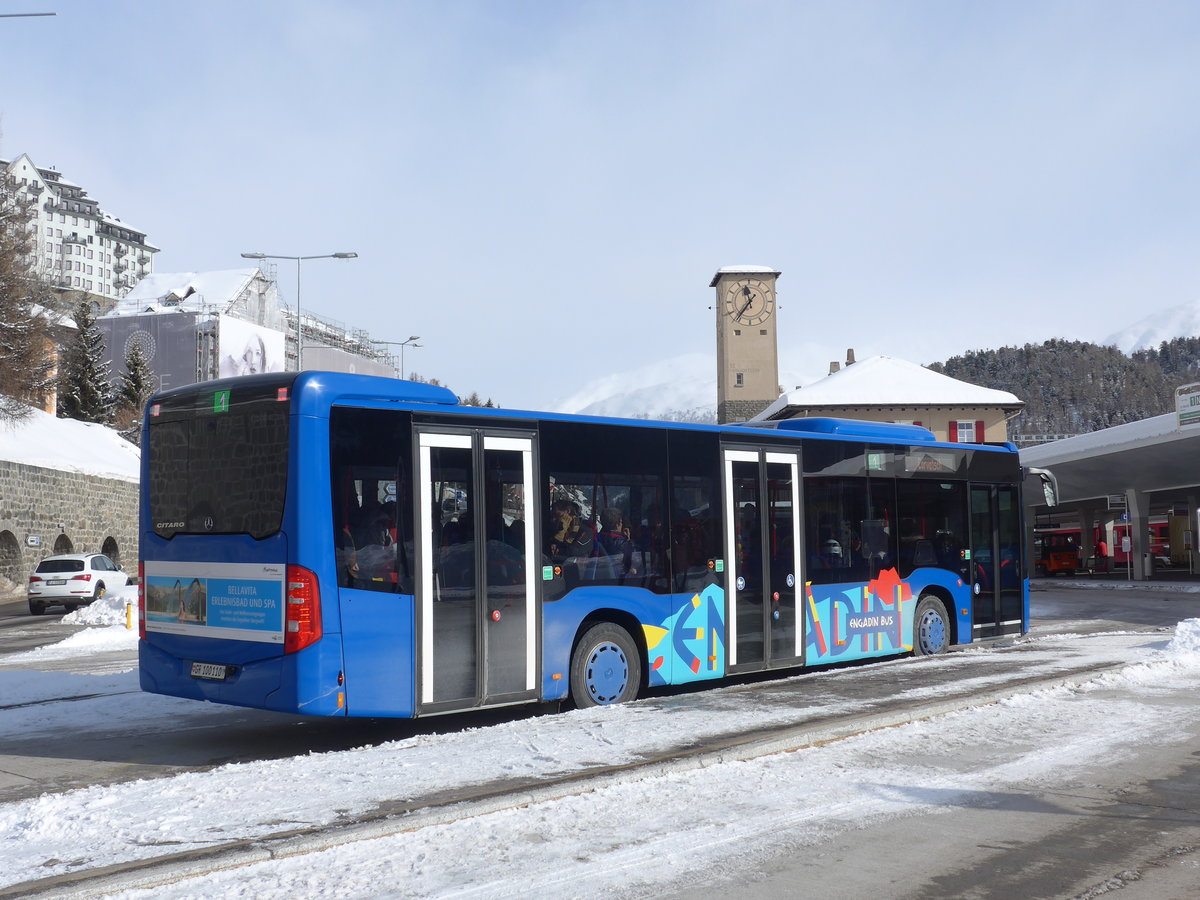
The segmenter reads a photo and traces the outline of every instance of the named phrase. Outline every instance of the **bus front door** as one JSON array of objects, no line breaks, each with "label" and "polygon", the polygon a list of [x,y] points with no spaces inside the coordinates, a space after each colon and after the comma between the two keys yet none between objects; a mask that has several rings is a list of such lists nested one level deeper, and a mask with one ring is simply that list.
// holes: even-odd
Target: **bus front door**
[{"label": "bus front door", "polygon": [[1020,500],[1016,487],[1009,485],[974,485],[970,489],[970,515],[972,591],[973,595],[973,638],[1020,632],[1023,619],[1024,594],[1023,583],[1024,578],[1021,551]]},{"label": "bus front door", "polygon": [[527,559],[527,547],[536,552],[533,515],[533,440],[528,434],[473,429],[452,431],[418,430],[418,552],[419,567],[417,609],[418,649],[418,713],[440,712],[535,699],[537,693],[536,666],[539,626],[536,598],[535,566]]},{"label": "bus front door", "polygon": [[726,557],[730,602],[727,618],[727,642],[730,670],[736,672],[802,664],[803,651],[803,615],[797,598],[801,596],[803,583],[798,548],[803,546],[801,539],[799,456],[794,452],[726,448],[724,452],[726,529]]}]

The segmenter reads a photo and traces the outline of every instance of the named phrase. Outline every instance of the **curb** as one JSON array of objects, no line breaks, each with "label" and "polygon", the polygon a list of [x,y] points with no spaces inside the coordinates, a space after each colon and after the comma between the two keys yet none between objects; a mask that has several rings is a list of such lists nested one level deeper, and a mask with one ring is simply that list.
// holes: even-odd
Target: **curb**
[{"label": "curb", "polygon": [[1200,593],[1200,579],[1195,583],[1184,582],[1091,580],[1041,578],[1043,579],[1030,579],[1030,590],[1046,590],[1063,589],[1072,590],[1141,591],[1167,593]]}]

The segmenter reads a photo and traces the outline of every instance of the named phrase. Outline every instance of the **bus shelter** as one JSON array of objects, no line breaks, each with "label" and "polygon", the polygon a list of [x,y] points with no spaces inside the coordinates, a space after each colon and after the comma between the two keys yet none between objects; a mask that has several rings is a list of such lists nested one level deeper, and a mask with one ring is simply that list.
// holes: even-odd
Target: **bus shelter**
[{"label": "bus shelter", "polygon": [[1151,579],[1157,562],[1149,541],[1151,521],[1172,521],[1170,560],[1192,572],[1200,572],[1200,557],[1196,555],[1197,507],[1200,494],[1200,427],[1180,423],[1180,417],[1173,413],[1020,450],[1021,465],[1048,469],[1054,474],[1058,489],[1058,506],[1051,508],[1039,490],[1024,492],[1028,522],[1076,523],[1079,527],[1082,550],[1086,557],[1094,556],[1096,526],[1106,526],[1101,533],[1111,533],[1113,524],[1129,522],[1131,575],[1135,581]]}]

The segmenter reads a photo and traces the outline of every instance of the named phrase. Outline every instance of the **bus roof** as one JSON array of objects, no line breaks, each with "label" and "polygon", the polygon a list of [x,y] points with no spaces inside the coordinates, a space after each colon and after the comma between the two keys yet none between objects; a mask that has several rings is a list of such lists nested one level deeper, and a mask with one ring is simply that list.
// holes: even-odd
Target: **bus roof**
[{"label": "bus roof", "polygon": [[825,417],[780,420],[771,422],[724,424],[685,423],[661,420],[608,417],[491,407],[463,406],[453,392],[442,386],[376,376],[318,371],[302,371],[245,376],[201,383],[162,392],[151,401],[168,400],[186,395],[249,387],[257,392],[272,388],[290,388],[295,411],[302,415],[327,417],[332,406],[359,403],[396,405],[401,408],[433,411],[488,418],[520,419],[530,421],[578,421],[639,427],[653,427],[721,433],[747,437],[777,435],[781,432],[796,433],[826,439],[978,449],[1016,453],[1015,445],[951,444],[938,441],[928,429],[918,426]]}]

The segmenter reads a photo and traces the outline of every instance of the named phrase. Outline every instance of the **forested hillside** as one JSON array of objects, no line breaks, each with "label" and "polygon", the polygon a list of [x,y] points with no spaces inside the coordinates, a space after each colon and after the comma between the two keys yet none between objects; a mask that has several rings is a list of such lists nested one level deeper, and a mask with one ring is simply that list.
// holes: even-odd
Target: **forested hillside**
[{"label": "forested hillside", "polygon": [[968,352],[928,368],[980,386],[1012,392],[1026,404],[1024,411],[1010,425],[1009,434],[1080,434],[1169,412],[1174,409],[1174,390],[1179,385],[1200,380],[1200,338],[1190,337],[1162,343],[1158,349],[1137,351],[1129,357],[1114,347],[1104,347],[1086,342],[1057,339],[1038,344]]}]

